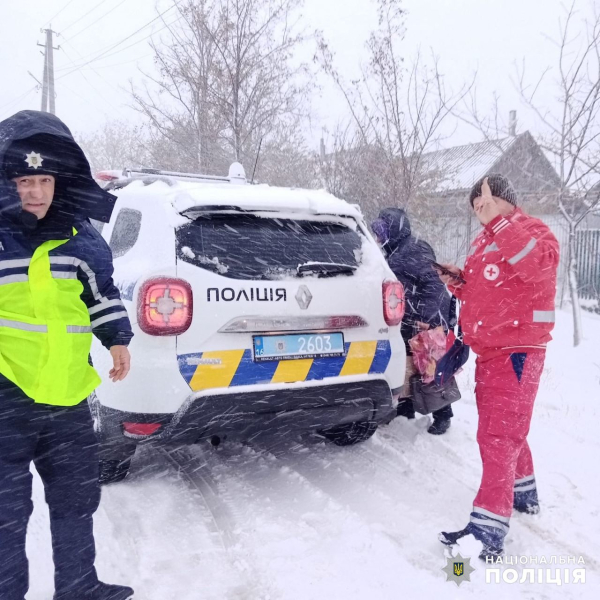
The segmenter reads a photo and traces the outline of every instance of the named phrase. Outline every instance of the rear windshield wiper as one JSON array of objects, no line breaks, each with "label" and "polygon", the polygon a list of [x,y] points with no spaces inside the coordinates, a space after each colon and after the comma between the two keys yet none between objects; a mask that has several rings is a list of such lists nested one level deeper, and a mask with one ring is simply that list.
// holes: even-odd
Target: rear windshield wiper
[{"label": "rear windshield wiper", "polygon": [[320,277],[325,277],[339,275],[351,275],[359,268],[356,266],[340,263],[312,262],[308,262],[297,267],[297,272],[299,276],[303,276],[316,275]]}]

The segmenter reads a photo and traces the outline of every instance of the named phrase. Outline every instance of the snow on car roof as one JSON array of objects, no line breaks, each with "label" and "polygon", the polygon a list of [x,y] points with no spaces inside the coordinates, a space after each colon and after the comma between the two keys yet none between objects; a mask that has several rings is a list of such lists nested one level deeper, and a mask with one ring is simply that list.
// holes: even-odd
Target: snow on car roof
[{"label": "snow on car roof", "polygon": [[170,189],[173,199],[173,204],[177,211],[181,213],[189,209],[205,207],[233,207],[251,211],[282,211],[300,213],[347,216],[360,219],[362,215],[359,207],[337,198],[324,190],[316,190],[276,187],[264,184],[256,185],[238,185],[227,183],[204,183],[179,181]]}]

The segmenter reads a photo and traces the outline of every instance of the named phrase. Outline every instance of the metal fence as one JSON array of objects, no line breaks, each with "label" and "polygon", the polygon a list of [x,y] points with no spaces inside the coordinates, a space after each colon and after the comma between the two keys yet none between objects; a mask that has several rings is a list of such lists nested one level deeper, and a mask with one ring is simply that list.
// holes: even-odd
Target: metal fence
[{"label": "metal fence", "polygon": [[578,282],[580,297],[587,300],[600,300],[600,229],[592,230],[577,231],[576,237],[578,276]]},{"label": "metal fence", "polygon": [[[470,245],[481,229],[478,220],[471,215],[458,217],[445,217],[428,220],[411,220],[415,234],[429,243],[434,249],[438,262],[446,262],[463,266],[468,253]],[[577,233],[577,254],[579,290],[582,298],[594,300],[600,299],[600,231],[597,227],[591,228],[584,222]],[[547,215],[538,217],[547,224],[558,240],[560,249],[560,260],[558,274],[558,300],[562,303],[567,283],[568,255],[568,229],[564,220],[560,215]]]}]

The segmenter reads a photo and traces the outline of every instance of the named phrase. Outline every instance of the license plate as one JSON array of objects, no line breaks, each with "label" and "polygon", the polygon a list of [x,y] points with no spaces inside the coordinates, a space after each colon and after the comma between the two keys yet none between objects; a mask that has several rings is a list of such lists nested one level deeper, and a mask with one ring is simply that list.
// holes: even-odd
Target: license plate
[{"label": "license plate", "polygon": [[281,360],[308,359],[327,357],[345,357],[343,333],[312,334],[279,335],[269,336],[253,336],[254,354],[254,361],[259,362]]}]

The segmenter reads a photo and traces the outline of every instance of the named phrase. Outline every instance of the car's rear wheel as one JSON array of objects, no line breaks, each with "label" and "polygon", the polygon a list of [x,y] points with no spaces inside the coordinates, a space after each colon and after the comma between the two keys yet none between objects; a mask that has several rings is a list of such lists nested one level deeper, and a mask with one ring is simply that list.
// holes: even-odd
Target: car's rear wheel
[{"label": "car's rear wheel", "polygon": [[131,458],[124,459],[104,459],[100,460],[99,483],[103,485],[120,482],[124,480],[128,475],[131,463]]},{"label": "car's rear wheel", "polygon": [[99,481],[100,485],[115,483],[122,481],[127,477],[136,449],[136,444],[117,442],[104,440],[100,447]]},{"label": "car's rear wheel", "polygon": [[325,430],[321,432],[323,436],[338,446],[347,446],[356,444],[368,440],[375,432],[378,426],[377,422],[371,421],[364,421],[341,425]]}]

